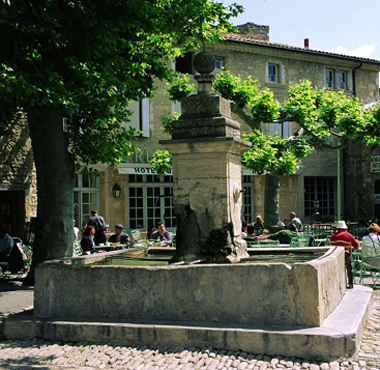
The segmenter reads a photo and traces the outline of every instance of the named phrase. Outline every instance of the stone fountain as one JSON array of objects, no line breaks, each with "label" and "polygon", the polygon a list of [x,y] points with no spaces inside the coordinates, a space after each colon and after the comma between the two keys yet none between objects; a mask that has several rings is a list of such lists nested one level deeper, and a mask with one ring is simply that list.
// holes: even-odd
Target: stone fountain
[{"label": "stone fountain", "polygon": [[241,189],[241,154],[249,148],[250,143],[241,139],[239,123],[231,119],[230,102],[213,92],[214,75],[209,74],[215,69],[215,61],[211,53],[201,52],[194,59],[194,67],[200,74],[194,77],[198,83],[198,94],[192,95],[181,102],[182,112],[180,119],[172,123],[172,140],[160,141],[173,155],[173,185],[174,205],[177,223],[177,252],[174,260],[183,260],[206,257],[209,262],[238,262],[241,257],[247,257],[246,243],[241,238],[241,208],[242,204]]},{"label": "stone fountain", "polygon": [[[46,262],[36,267],[34,299],[34,309],[30,312],[4,318],[3,331],[6,338],[13,339],[36,337],[61,341],[87,341],[132,344],[143,344],[169,347],[188,346],[202,347],[207,346],[271,355],[278,355],[327,361],[349,358],[356,355],[372,300],[372,289],[358,286],[347,292],[345,283],[344,252],[340,247],[308,248],[303,253],[319,253],[317,257],[306,262],[288,263],[271,261],[270,257],[258,263],[237,263],[248,256],[245,242],[240,238],[241,184],[240,155],[249,145],[241,140],[239,124],[232,120],[228,101],[213,93],[212,58],[202,53],[194,62],[199,75],[195,77],[199,85],[198,93],[182,101],[182,116],[173,126],[173,139],[163,142],[173,154],[174,200],[177,219],[177,250],[173,260],[179,262],[162,266],[121,266],[101,264],[104,260],[134,254],[134,249]],[[195,259],[207,261],[201,265],[184,262]]]}]

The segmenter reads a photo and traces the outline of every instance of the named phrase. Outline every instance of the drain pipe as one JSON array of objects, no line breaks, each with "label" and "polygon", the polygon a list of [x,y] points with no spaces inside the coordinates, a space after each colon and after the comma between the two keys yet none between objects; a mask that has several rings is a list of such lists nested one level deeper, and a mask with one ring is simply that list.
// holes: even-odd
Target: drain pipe
[{"label": "drain pipe", "polygon": [[[343,176],[344,184],[344,207],[346,218],[347,218],[348,201],[347,192],[347,177],[346,173],[347,163],[346,157],[347,151],[345,147],[343,150],[343,166],[344,172]],[[362,67],[363,63],[359,61],[359,65],[353,68],[352,72],[353,90],[353,96],[357,98],[356,78],[356,70],[357,70]]]},{"label": "drain pipe", "polygon": [[355,97],[357,96],[356,85],[356,70],[362,67],[363,63],[361,61],[360,64],[354,68],[353,69],[352,73],[353,83],[353,96]]}]

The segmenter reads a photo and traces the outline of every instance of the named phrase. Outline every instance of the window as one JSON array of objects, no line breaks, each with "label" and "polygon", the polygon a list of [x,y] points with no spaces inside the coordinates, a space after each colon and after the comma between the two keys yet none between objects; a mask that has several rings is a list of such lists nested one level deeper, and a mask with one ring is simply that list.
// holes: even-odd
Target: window
[{"label": "window", "polygon": [[181,73],[188,74],[193,74],[193,53],[185,53],[183,56],[177,57],[175,63],[175,67],[176,71]]},{"label": "window", "polygon": [[87,221],[91,216],[90,212],[93,208],[99,210],[99,197],[100,199],[99,178],[90,178],[89,176],[80,174],[76,174],[74,190],[75,218],[79,228],[82,221]]},{"label": "window", "polygon": [[325,82],[326,88],[330,89],[347,90],[348,90],[347,76],[347,72],[343,71],[327,70],[325,72]]},{"label": "window", "polygon": [[218,70],[222,70],[224,66],[224,59],[221,57],[217,57],[213,58],[215,59],[215,69]]},{"label": "window", "polygon": [[344,72],[338,72],[338,89],[341,90],[347,90],[347,82],[346,73]]},{"label": "window", "polygon": [[276,134],[283,138],[289,138],[287,137],[291,136],[291,123],[287,121],[285,122],[277,124],[275,123],[270,123],[269,126],[268,132],[270,136],[275,136]]},{"label": "window", "polygon": [[245,221],[252,222],[252,220],[255,220],[254,209],[254,193],[253,180],[253,176],[244,175],[246,176],[242,176],[242,187],[244,191],[242,194],[243,194],[242,211],[242,221]]},{"label": "window", "polygon": [[315,213],[314,200],[319,199],[319,206],[318,210],[322,217],[325,216],[335,216],[335,202],[334,181],[334,177],[304,177],[304,198],[305,216],[310,216]]},{"label": "window", "polygon": [[274,64],[268,64],[268,81],[272,83],[280,83],[280,79],[279,66]]},{"label": "window", "polygon": [[143,99],[139,101],[133,101],[129,104],[128,109],[132,111],[133,115],[130,117],[130,121],[125,124],[127,130],[130,126],[142,132],[141,136],[148,138],[150,137],[150,130],[149,103],[149,99]]},{"label": "window", "polygon": [[174,104],[174,114],[181,113],[182,113],[181,102],[177,101]]},{"label": "window", "polygon": [[150,225],[155,225],[157,221],[163,221],[166,227],[175,227],[175,219],[173,203],[172,188],[172,176],[159,177],[150,175],[128,175],[128,190],[129,212],[129,229],[135,229],[146,228]]},{"label": "window", "polygon": [[329,89],[334,89],[334,74],[332,70],[326,70],[326,87]]}]

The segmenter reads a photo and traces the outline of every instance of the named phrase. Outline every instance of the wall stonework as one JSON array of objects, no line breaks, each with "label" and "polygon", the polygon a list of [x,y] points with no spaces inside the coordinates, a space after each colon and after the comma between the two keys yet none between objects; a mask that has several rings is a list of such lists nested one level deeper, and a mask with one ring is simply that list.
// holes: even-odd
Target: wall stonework
[{"label": "wall stonework", "polygon": [[[25,222],[29,221],[31,217],[35,217],[37,210],[37,201],[36,174],[28,126],[25,117],[12,122],[5,128],[5,132],[0,138],[0,196],[5,196],[1,199],[3,204],[9,204],[11,209],[12,225],[12,231],[14,235],[23,236]],[[18,217],[14,214],[18,212]]]},{"label": "wall stonework", "polygon": [[250,22],[243,25],[241,25],[237,26],[238,31],[243,34],[259,39],[261,39],[269,41],[269,26],[265,26],[257,25],[253,23]]}]

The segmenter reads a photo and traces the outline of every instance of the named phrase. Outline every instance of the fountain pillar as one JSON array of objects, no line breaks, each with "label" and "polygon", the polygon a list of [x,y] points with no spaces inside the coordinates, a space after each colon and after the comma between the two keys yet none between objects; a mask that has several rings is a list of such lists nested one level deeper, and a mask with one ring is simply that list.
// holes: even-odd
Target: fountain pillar
[{"label": "fountain pillar", "polygon": [[251,144],[241,139],[240,126],[238,122],[232,120],[229,101],[214,93],[212,84],[215,78],[210,72],[215,68],[215,61],[211,54],[203,52],[195,56],[194,67],[200,74],[194,77],[198,83],[198,93],[181,100],[182,114],[178,121],[172,123],[172,140],[159,141],[173,154],[173,185],[174,205],[177,221],[176,246],[177,252],[173,261],[179,261],[194,258],[206,258],[210,262],[236,262],[247,256],[246,243],[241,238],[241,207],[242,203],[241,164],[241,155]]}]

